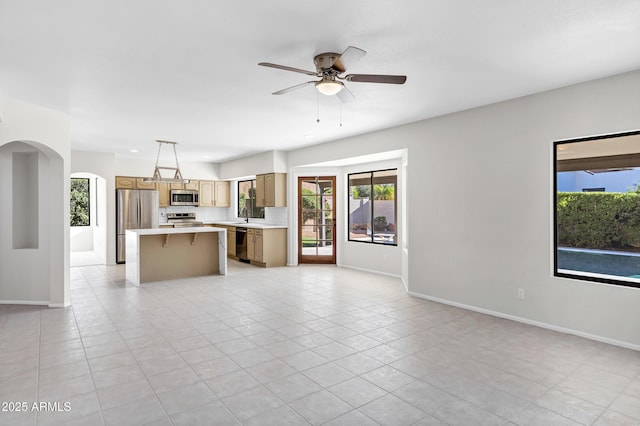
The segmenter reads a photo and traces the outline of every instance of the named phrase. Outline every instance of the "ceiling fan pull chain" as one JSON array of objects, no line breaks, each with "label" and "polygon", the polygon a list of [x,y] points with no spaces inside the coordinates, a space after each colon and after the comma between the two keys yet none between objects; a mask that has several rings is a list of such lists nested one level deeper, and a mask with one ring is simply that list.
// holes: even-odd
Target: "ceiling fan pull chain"
[{"label": "ceiling fan pull chain", "polygon": [[319,123],[320,121],[320,109],[319,96],[319,92],[316,93],[317,99],[317,118],[316,122]]},{"label": "ceiling fan pull chain", "polygon": [[339,125],[341,128],[343,124],[342,123],[342,102],[340,102],[339,105],[340,109],[339,110],[339,116],[340,120]]}]

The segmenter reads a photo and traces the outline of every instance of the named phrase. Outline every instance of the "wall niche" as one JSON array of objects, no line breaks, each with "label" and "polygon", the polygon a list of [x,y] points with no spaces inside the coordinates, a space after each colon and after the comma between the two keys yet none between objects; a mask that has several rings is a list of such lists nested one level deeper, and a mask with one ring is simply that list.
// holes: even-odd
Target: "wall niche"
[{"label": "wall niche", "polygon": [[13,249],[37,249],[39,245],[38,237],[39,233],[39,211],[38,168],[38,151],[33,151],[29,152],[12,152],[12,209],[13,237]]}]

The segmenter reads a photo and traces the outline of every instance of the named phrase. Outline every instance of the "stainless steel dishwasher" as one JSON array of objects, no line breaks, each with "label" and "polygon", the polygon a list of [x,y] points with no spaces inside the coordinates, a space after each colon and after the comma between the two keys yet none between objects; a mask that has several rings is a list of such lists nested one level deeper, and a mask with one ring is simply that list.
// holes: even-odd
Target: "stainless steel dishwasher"
[{"label": "stainless steel dishwasher", "polygon": [[240,260],[247,261],[249,260],[247,254],[247,228],[236,227],[236,255]]}]

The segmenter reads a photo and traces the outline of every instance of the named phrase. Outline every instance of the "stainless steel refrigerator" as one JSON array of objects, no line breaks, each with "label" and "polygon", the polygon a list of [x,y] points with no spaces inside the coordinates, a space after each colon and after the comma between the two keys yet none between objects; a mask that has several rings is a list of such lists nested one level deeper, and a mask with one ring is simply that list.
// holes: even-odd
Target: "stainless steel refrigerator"
[{"label": "stainless steel refrigerator", "polygon": [[116,206],[117,211],[116,220],[116,230],[117,234],[116,245],[116,263],[125,263],[125,250],[126,242],[125,231],[129,229],[159,228],[159,191],[149,190],[137,190],[117,189]]}]

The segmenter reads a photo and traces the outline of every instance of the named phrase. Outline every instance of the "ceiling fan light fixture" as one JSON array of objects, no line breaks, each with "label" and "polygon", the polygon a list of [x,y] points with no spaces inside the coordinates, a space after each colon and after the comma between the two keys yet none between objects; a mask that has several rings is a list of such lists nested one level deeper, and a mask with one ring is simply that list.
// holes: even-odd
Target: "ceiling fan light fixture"
[{"label": "ceiling fan light fixture", "polygon": [[338,93],[343,89],[344,85],[342,82],[333,80],[323,80],[316,83],[315,86],[318,91],[323,94],[329,96],[334,95]]}]

